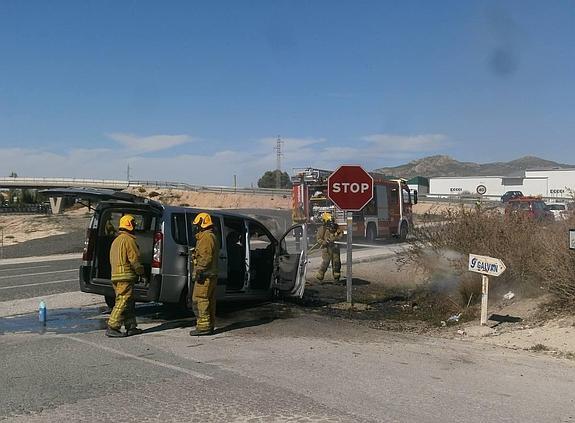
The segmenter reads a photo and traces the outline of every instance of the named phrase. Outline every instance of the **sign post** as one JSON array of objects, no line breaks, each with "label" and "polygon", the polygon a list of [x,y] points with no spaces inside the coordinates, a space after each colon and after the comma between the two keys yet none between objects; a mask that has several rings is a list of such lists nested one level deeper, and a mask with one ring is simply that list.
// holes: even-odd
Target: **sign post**
[{"label": "sign post", "polygon": [[351,212],[345,212],[347,225],[347,253],[346,264],[347,268],[346,277],[346,300],[350,305],[352,302],[352,252],[353,242],[352,238],[353,236],[352,232],[353,228],[353,216]]},{"label": "sign post", "polygon": [[360,211],[373,199],[373,178],[361,166],[355,165],[344,165],[339,168],[328,177],[328,197],[339,209],[344,211],[347,227],[347,257],[346,262],[347,268],[346,281],[347,303],[352,305],[352,265],[353,211]]},{"label": "sign post", "polygon": [[499,276],[506,270],[506,266],[500,259],[484,256],[469,254],[469,265],[468,270],[474,272],[482,274],[482,290],[481,313],[481,325],[487,325],[488,294],[489,288],[489,276]]}]

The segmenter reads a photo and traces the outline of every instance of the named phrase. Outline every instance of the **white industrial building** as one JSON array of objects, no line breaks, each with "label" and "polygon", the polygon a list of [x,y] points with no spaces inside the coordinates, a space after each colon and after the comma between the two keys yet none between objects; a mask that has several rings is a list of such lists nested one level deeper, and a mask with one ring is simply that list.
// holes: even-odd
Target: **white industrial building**
[{"label": "white industrial building", "polygon": [[483,194],[487,196],[500,196],[509,191],[520,191],[525,195],[549,197],[572,197],[571,193],[575,192],[575,168],[567,169],[535,170],[526,170],[523,175],[513,176],[483,176],[461,177],[435,177],[429,179],[429,195],[450,195]]}]

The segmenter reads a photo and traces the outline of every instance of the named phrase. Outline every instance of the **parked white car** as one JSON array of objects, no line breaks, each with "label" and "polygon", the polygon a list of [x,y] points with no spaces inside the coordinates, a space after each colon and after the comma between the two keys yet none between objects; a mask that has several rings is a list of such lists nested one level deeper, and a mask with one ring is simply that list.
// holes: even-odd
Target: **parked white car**
[{"label": "parked white car", "polygon": [[554,219],[557,221],[563,220],[567,218],[568,213],[568,209],[566,204],[564,203],[548,203],[546,206],[547,210],[553,213]]}]

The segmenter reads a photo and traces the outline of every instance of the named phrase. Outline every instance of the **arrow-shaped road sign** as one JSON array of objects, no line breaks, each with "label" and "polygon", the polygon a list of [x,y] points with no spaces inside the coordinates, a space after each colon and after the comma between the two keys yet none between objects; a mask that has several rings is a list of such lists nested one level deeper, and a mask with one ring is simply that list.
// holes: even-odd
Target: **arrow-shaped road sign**
[{"label": "arrow-shaped road sign", "polygon": [[471,254],[469,256],[469,266],[468,270],[490,276],[499,276],[507,269],[503,262],[499,259],[486,256],[483,256]]}]

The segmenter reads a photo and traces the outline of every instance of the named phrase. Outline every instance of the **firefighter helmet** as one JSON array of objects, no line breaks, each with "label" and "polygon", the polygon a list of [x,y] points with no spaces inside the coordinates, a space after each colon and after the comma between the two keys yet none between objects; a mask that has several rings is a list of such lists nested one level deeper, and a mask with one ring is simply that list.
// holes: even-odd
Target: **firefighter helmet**
[{"label": "firefighter helmet", "polygon": [[203,212],[198,214],[195,218],[193,222],[194,225],[198,225],[199,226],[203,229],[213,226],[212,218],[211,217],[208,213]]},{"label": "firefighter helmet", "polygon": [[119,229],[123,229],[132,232],[135,228],[135,219],[132,215],[128,214],[123,216],[120,219],[119,225]]}]

